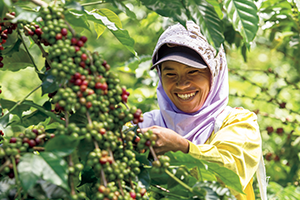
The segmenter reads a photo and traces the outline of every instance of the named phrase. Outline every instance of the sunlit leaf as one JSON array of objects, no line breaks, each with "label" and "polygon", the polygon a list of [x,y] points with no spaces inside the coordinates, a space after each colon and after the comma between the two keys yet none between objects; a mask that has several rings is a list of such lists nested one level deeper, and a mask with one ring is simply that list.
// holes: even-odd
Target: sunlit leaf
[{"label": "sunlit leaf", "polygon": [[48,141],[46,145],[45,146],[45,150],[51,152],[52,152],[59,156],[63,157],[69,155],[74,152],[79,143],[79,141],[78,139],[71,136],[64,135],[60,135],[58,136],[57,136]]},{"label": "sunlit leaf", "polygon": [[36,184],[37,180],[41,177],[46,181],[47,181],[63,188],[68,191],[69,191],[68,181],[67,177],[69,176],[67,172],[68,166],[65,160],[61,158],[50,152],[40,152],[40,155],[28,153],[22,156],[19,163],[17,167],[21,183],[24,190],[27,191]]},{"label": "sunlit leaf", "polygon": [[258,28],[258,21],[257,8],[253,1],[251,0],[225,0],[224,3],[228,16],[232,22],[233,24],[234,29],[240,33],[246,43],[250,43],[254,38],[256,35]]}]

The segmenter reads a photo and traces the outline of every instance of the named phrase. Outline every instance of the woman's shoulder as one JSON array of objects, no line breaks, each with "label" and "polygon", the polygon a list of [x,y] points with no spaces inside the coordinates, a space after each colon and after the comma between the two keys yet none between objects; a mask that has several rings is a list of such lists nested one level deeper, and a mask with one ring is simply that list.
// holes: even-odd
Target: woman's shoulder
[{"label": "woman's shoulder", "polygon": [[240,122],[244,122],[246,121],[251,122],[255,122],[257,121],[257,117],[255,113],[249,110],[242,107],[235,107],[231,109],[231,111],[228,116],[224,119],[223,124],[223,126],[227,124],[227,125],[230,124]]}]

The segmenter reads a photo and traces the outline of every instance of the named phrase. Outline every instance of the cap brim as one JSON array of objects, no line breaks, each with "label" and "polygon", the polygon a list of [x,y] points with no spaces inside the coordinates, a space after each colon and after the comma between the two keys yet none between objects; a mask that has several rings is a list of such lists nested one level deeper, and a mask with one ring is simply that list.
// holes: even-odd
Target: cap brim
[{"label": "cap brim", "polygon": [[205,62],[197,59],[197,60],[193,57],[192,57],[187,54],[183,54],[182,52],[177,52],[179,53],[174,52],[174,53],[168,55],[162,58],[157,62],[151,66],[151,70],[155,68],[158,65],[166,61],[175,61],[188,66],[197,68],[202,69],[207,68],[207,66]]}]

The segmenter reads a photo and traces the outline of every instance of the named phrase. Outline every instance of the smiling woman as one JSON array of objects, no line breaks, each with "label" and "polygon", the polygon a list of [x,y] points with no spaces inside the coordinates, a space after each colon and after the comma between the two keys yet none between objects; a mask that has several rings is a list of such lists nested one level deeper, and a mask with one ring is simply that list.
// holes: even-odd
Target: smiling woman
[{"label": "smiling woman", "polygon": [[[157,136],[157,140],[154,149],[157,154],[163,154],[169,151],[180,151],[191,155],[196,158],[205,160],[217,163],[230,169],[239,175],[241,184],[245,194],[240,194],[233,192],[239,200],[246,199],[250,200],[255,199],[252,185],[254,175],[256,171],[261,177],[265,176],[264,168],[262,159],[261,140],[256,114],[242,108],[232,108],[227,106],[228,100],[228,72],[225,54],[222,47],[218,53],[207,41],[200,31],[200,27],[191,21],[188,21],[185,27],[179,24],[171,26],[161,35],[153,52],[151,69],[156,69],[160,80],[157,89],[157,97],[160,110],[153,110],[144,114],[144,121],[139,124],[142,133],[150,129]],[[262,199],[266,199],[265,188],[260,187]],[[258,178],[261,186],[265,182],[264,178]]]}]

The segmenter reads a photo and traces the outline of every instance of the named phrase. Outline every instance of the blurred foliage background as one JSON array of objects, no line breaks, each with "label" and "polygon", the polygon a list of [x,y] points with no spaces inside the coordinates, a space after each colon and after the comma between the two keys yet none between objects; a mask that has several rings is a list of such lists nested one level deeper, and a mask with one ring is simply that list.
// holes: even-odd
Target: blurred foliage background
[{"label": "blurred foliage background", "polygon": [[[299,33],[300,28],[299,21],[299,2],[287,1],[256,1],[259,12],[259,29],[256,36],[248,49],[234,38],[235,41],[226,40],[224,44],[227,56],[229,72],[230,96],[229,105],[233,107],[243,107],[257,113],[263,141],[263,150],[269,183],[268,191],[270,199],[284,199],[287,195],[289,199],[299,199],[300,192],[299,185],[300,172],[299,168],[300,148],[300,86],[299,81],[300,63]],[[173,23],[172,19],[163,16],[134,1],[122,1],[136,16],[129,16],[112,4],[106,3],[89,5],[89,1],[79,1],[83,6],[86,2],[85,10],[89,10],[101,8],[107,8],[115,12],[121,20],[123,29],[127,30],[129,34],[135,41],[134,49],[138,55],[138,59],[129,51],[106,29],[98,39],[96,32],[83,29],[76,30],[89,37],[88,48],[92,51],[98,51],[119,75],[122,83],[127,87],[130,93],[128,104],[137,106],[144,112],[154,109],[158,109],[155,92],[158,78],[154,71],[149,71],[152,52],[158,38],[167,26]],[[20,100],[41,83],[33,68],[28,67],[17,71],[2,70],[0,74],[1,97],[16,101]],[[41,96],[41,90],[32,94],[28,99],[40,104],[49,99],[47,95]],[[31,48],[32,54],[36,56],[40,56],[36,48]],[[41,70],[44,66],[42,61],[37,65]],[[91,30],[96,29],[90,22]]]}]

